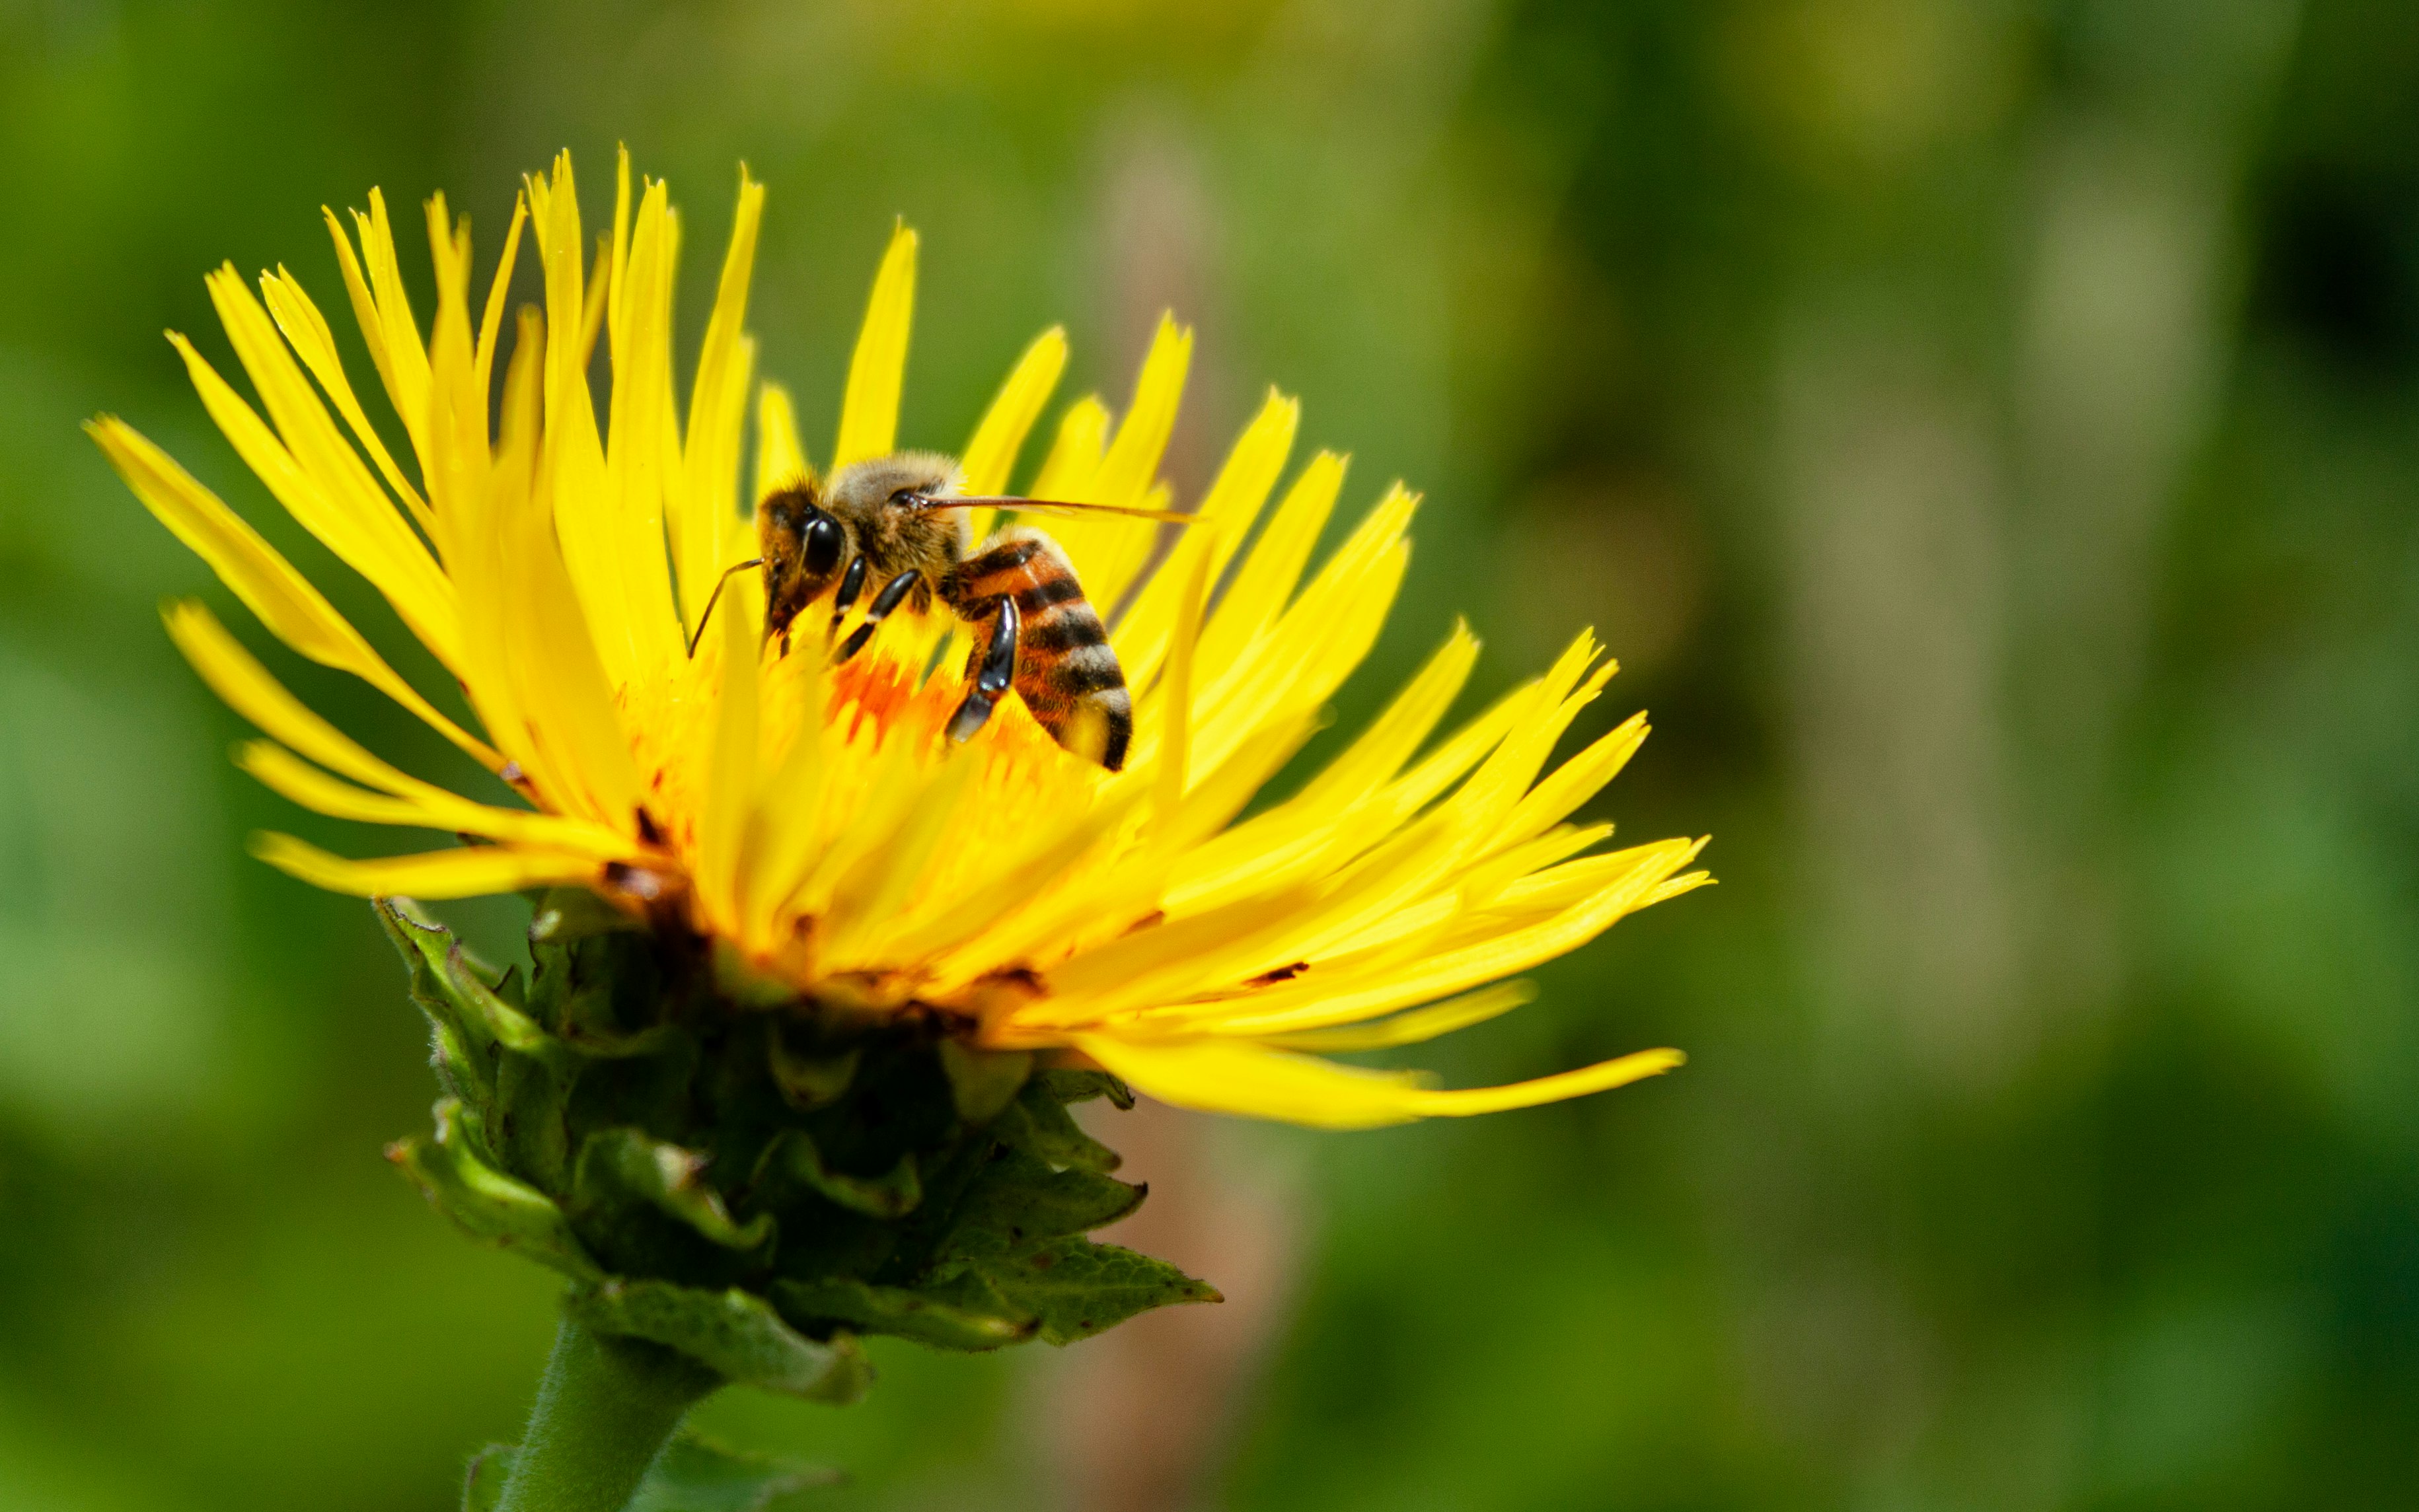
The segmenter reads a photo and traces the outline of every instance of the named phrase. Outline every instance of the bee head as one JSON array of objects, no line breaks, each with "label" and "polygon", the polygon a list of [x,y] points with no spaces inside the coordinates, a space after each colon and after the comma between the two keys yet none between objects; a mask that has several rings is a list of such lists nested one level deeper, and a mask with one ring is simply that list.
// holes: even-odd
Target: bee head
[{"label": "bee head", "polygon": [[784,488],[767,496],[758,508],[761,552],[765,576],[768,634],[779,634],[803,606],[830,587],[848,553],[848,533],[842,521],[820,503],[815,486],[810,481]]}]

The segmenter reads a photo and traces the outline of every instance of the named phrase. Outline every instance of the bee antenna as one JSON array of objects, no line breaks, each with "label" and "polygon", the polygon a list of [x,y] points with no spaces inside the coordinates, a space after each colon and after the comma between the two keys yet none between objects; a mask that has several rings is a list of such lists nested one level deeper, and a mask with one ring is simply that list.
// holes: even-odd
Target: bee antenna
[{"label": "bee antenna", "polygon": [[737,563],[727,569],[720,574],[702,612],[695,633],[687,639],[686,649],[688,659],[693,659],[725,587],[732,576],[742,571],[762,566],[763,561],[761,557]]}]

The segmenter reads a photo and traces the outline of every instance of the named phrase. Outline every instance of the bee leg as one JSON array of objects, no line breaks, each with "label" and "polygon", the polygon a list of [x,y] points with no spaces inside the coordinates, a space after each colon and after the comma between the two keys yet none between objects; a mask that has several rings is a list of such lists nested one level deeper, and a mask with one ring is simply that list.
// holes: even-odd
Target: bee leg
[{"label": "bee leg", "polygon": [[852,559],[842,576],[835,596],[831,622],[832,628],[835,632],[860,594],[868,573],[868,559],[861,554]]},{"label": "bee leg", "polygon": [[1016,670],[1021,618],[1013,597],[1001,599],[986,649],[977,651],[974,682],[947,726],[948,738],[954,743],[964,743],[984,726],[1000,698],[1011,689]]},{"label": "bee leg", "polygon": [[870,640],[884,619],[904,601],[921,578],[918,570],[911,568],[890,580],[876,596],[867,612],[866,619],[842,645],[835,657],[836,662],[845,662],[855,655]]}]

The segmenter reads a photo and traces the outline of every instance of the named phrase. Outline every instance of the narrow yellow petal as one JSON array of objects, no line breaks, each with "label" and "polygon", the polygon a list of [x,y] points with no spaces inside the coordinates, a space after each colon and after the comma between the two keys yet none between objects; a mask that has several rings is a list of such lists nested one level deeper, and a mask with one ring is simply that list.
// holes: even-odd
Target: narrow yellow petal
[{"label": "narrow yellow petal", "polygon": [[370,454],[381,476],[424,530],[434,528],[428,506],[400,469],[383,440],[370,421],[347,378],[330,326],[299,282],[282,265],[273,276],[264,274],[260,282],[263,297],[278,328],[345,419],[357,442]]},{"label": "narrow yellow petal", "polygon": [[798,431],[793,401],[786,389],[769,381],[760,385],[758,444],[753,498],[760,501],[774,492],[812,476]]},{"label": "narrow yellow petal", "polygon": [[238,748],[237,764],[270,788],[316,813],[360,822],[415,827],[476,835],[496,841],[586,856],[598,861],[640,859],[642,853],[619,835],[583,821],[484,804],[439,791],[411,799],[376,792],[343,782],[270,741],[254,740]]},{"label": "narrow yellow petal", "polygon": [[1027,436],[1061,376],[1070,354],[1064,328],[1054,327],[1038,337],[1026,349],[995,397],[968,443],[960,463],[966,494],[977,496],[997,495],[1008,491],[1014,465]]},{"label": "narrow yellow petal", "polygon": [[429,380],[426,352],[409,304],[385,202],[379,190],[373,188],[369,195],[370,214],[353,213],[389,365],[391,399],[424,464],[427,445],[424,432]]},{"label": "narrow yellow petal", "polygon": [[714,581],[734,554],[729,549],[740,521],[739,490],[742,448],[754,345],[744,335],[748,287],[765,192],[743,169],[733,227],[694,377],[683,453],[683,481],[670,520],[681,602],[692,631]]},{"label": "narrow yellow petal", "polygon": [[737,934],[747,905],[743,893],[747,821],[755,811],[759,736],[761,608],[758,603],[760,579],[747,575],[723,595],[719,695],[716,702],[716,723],[700,825],[699,856],[695,878],[707,916],[726,933]]},{"label": "narrow yellow petal", "polygon": [[1634,715],[1542,778],[1518,802],[1503,821],[1496,844],[1500,847],[1522,841],[1545,832],[1588,802],[1619,773],[1651,733],[1643,711]]},{"label": "narrow yellow petal", "polygon": [[1138,503],[1153,482],[1175,425],[1192,354],[1194,335],[1190,328],[1179,325],[1170,314],[1163,313],[1136,380],[1133,401],[1090,484],[1090,496],[1100,502],[1128,505]]},{"label": "narrow yellow petal", "polygon": [[[1161,460],[1173,431],[1185,383],[1193,344],[1193,333],[1163,315],[1136,378],[1132,401],[1099,465],[1075,491],[1063,495],[1038,495],[1127,507],[1166,509],[1166,502],[1151,497]],[[1049,531],[1066,552],[1088,595],[1105,610],[1118,603],[1148,557],[1162,527],[1151,521],[1102,513],[1051,520]]]},{"label": "narrow yellow petal", "polygon": [[[1210,533],[1210,581],[1217,582],[1251,530],[1283,470],[1299,426],[1300,404],[1271,389],[1258,414],[1240,436],[1194,517],[1184,545],[1193,546],[1191,537]],[[1117,645],[1130,682],[1142,686],[1156,673],[1179,606],[1176,576],[1164,568],[1142,583],[1119,628]]]},{"label": "narrow yellow petal", "polygon": [[1405,1107],[1409,1096],[1422,1089],[1417,1074],[1346,1066],[1243,1041],[1218,1040],[1135,1041],[1099,1034],[1073,1036],[1073,1046],[1144,1093],[1173,1106],[1335,1129],[1377,1127],[1409,1122],[1417,1117]]},{"label": "narrow yellow petal", "polygon": [[1339,1028],[1265,1036],[1259,1042],[1284,1048],[1327,1053],[1367,1051],[1420,1044],[1494,1018],[1533,1000],[1538,994],[1534,983],[1520,981],[1489,987],[1372,1023]]},{"label": "narrow yellow petal", "polygon": [[305,882],[326,890],[362,896],[406,895],[435,900],[487,895],[548,885],[592,885],[599,878],[601,868],[594,861],[570,855],[487,846],[362,861],[340,858],[286,834],[264,832],[254,836],[251,849],[259,859]]},{"label": "narrow yellow petal", "polygon": [[1652,901],[1655,888],[1695,856],[1704,843],[1674,840],[1641,848],[1641,862],[1618,882],[1545,920],[1491,934],[1454,949],[1422,955],[1393,965],[1361,982],[1316,984],[1293,991],[1291,983],[1270,989],[1250,1002],[1208,1003],[1185,1015],[1231,1033],[1283,1032],[1361,1021],[1514,975],[1578,947]]},{"label": "narrow yellow petal", "polygon": [[1306,784],[1295,802],[1307,809],[1329,809],[1351,802],[1392,780],[1442,718],[1463,688],[1475,663],[1480,645],[1463,621],[1457,619],[1447,640],[1382,712],[1347,750]]},{"label": "narrow yellow petal", "polygon": [[1286,607],[1333,511],[1346,478],[1347,458],[1322,451],[1306,466],[1286,496],[1225,594],[1204,634],[1203,660],[1213,675],[1222,672]]},{"label": "narrow yellow petal", "polygon": [[1589,1068],[1506,1087],[1456,1091],[1431,1089],[1415,1074],[1343,1066],[1299,1054],[1236,1041],[1126,1042],[1102,1035],[1077,1036],[1076,1046],[1148,1095],[1178,1106],[1331,1128],[1379,1127],[1432,1116],[1457,1116],[1525,1107],[1608,1089],[1668,1071],[1686,1060],[1677,1050],[1647,1050]]},{"label": "narrow yellow petal", "polygon": [[1027,496],[1041,499],[1080,499],[1086,497],[1090,479],[1098,467],[1106,444],[1109,423],[1108,412],[1097,396],[1086,396],[1070,406],[1063,416],[1050,450],[1030,485]]},{"label": "narrow yellow petal", "polygon": [[1210,549],[1204,541],[1190,554],[1179,604],[1183,605],[1175,631],[1167,674],[1157,704],[1163,732],[1158,764],[1156,810],[1164,822],[1178,815],[1188,786],[1194,688],[1194,662],[1210,585]]},{"label": "narrow yellow petal", "polygon": [[482,397],[490,393],[495,354],[520,240],[529,216],[527,195],[516,195],[514,212],[481,320],[475,364],[475,389]]},{"label": "narrow yellow petal", "polygon": [[363,679],[493,771],[503,765],[501,756],[438,710],[393,669],[308,580],[239,516],[151,442],[114,417],[103,416],[86,426],[117,472],[153,514],[203,559],[279,639],[309,659]]},{"label": "narrow yellow petal", "polygon": [[894,450],[915,297],[917,237],[903,221],[897,226],[875,280],[860,335],[852,359],[832,464],[835,471],[859,461],[884,455]]},{"label": "narrow yellow petal", "polygon": [[246,462],[303,526],[380,590],[429,649],[450,666],[458,650],[458,609],[453,588],[428,549],[336,428],[260,302],[229,265],[205,280],[231,343],[277,429],[271,430],[182,336],[170,334],[207,408]]},{"label": "narrow yellow petal", "polygon": [[1409,1098],[1408,1109],[1414,1117],[1464,1117],[1527,1107],[1610,1090],[1673,1070],[1686,1062],[1685,1053],[1669,1047],[1640,1051],[1597,1064],[1523,1082],[1491,1088],[1457,1090],[1420,1089]]},{"label": "narrow yellow petal", "polygon": [[264,669],[198,602],[185,601],[169,604],[162,616],[173,640],[216,694],[237,712],[267,733],[321,765],[372,787],[400,796],[420,797],[442,792],[376,757],[305,706]]}]

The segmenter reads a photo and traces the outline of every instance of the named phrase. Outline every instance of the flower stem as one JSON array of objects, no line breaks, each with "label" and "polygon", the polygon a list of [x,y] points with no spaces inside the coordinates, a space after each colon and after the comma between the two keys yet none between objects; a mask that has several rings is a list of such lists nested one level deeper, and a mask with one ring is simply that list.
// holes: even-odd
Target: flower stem
[{"label": "flower stem", "polygon": [[498,1505],[498,1512],[621,1512],[687,1411],[721,1383],[718,1377],[672,1351],[638,1341],[600,1336],[567,1317],[562,1321],[525,1435]]}]

